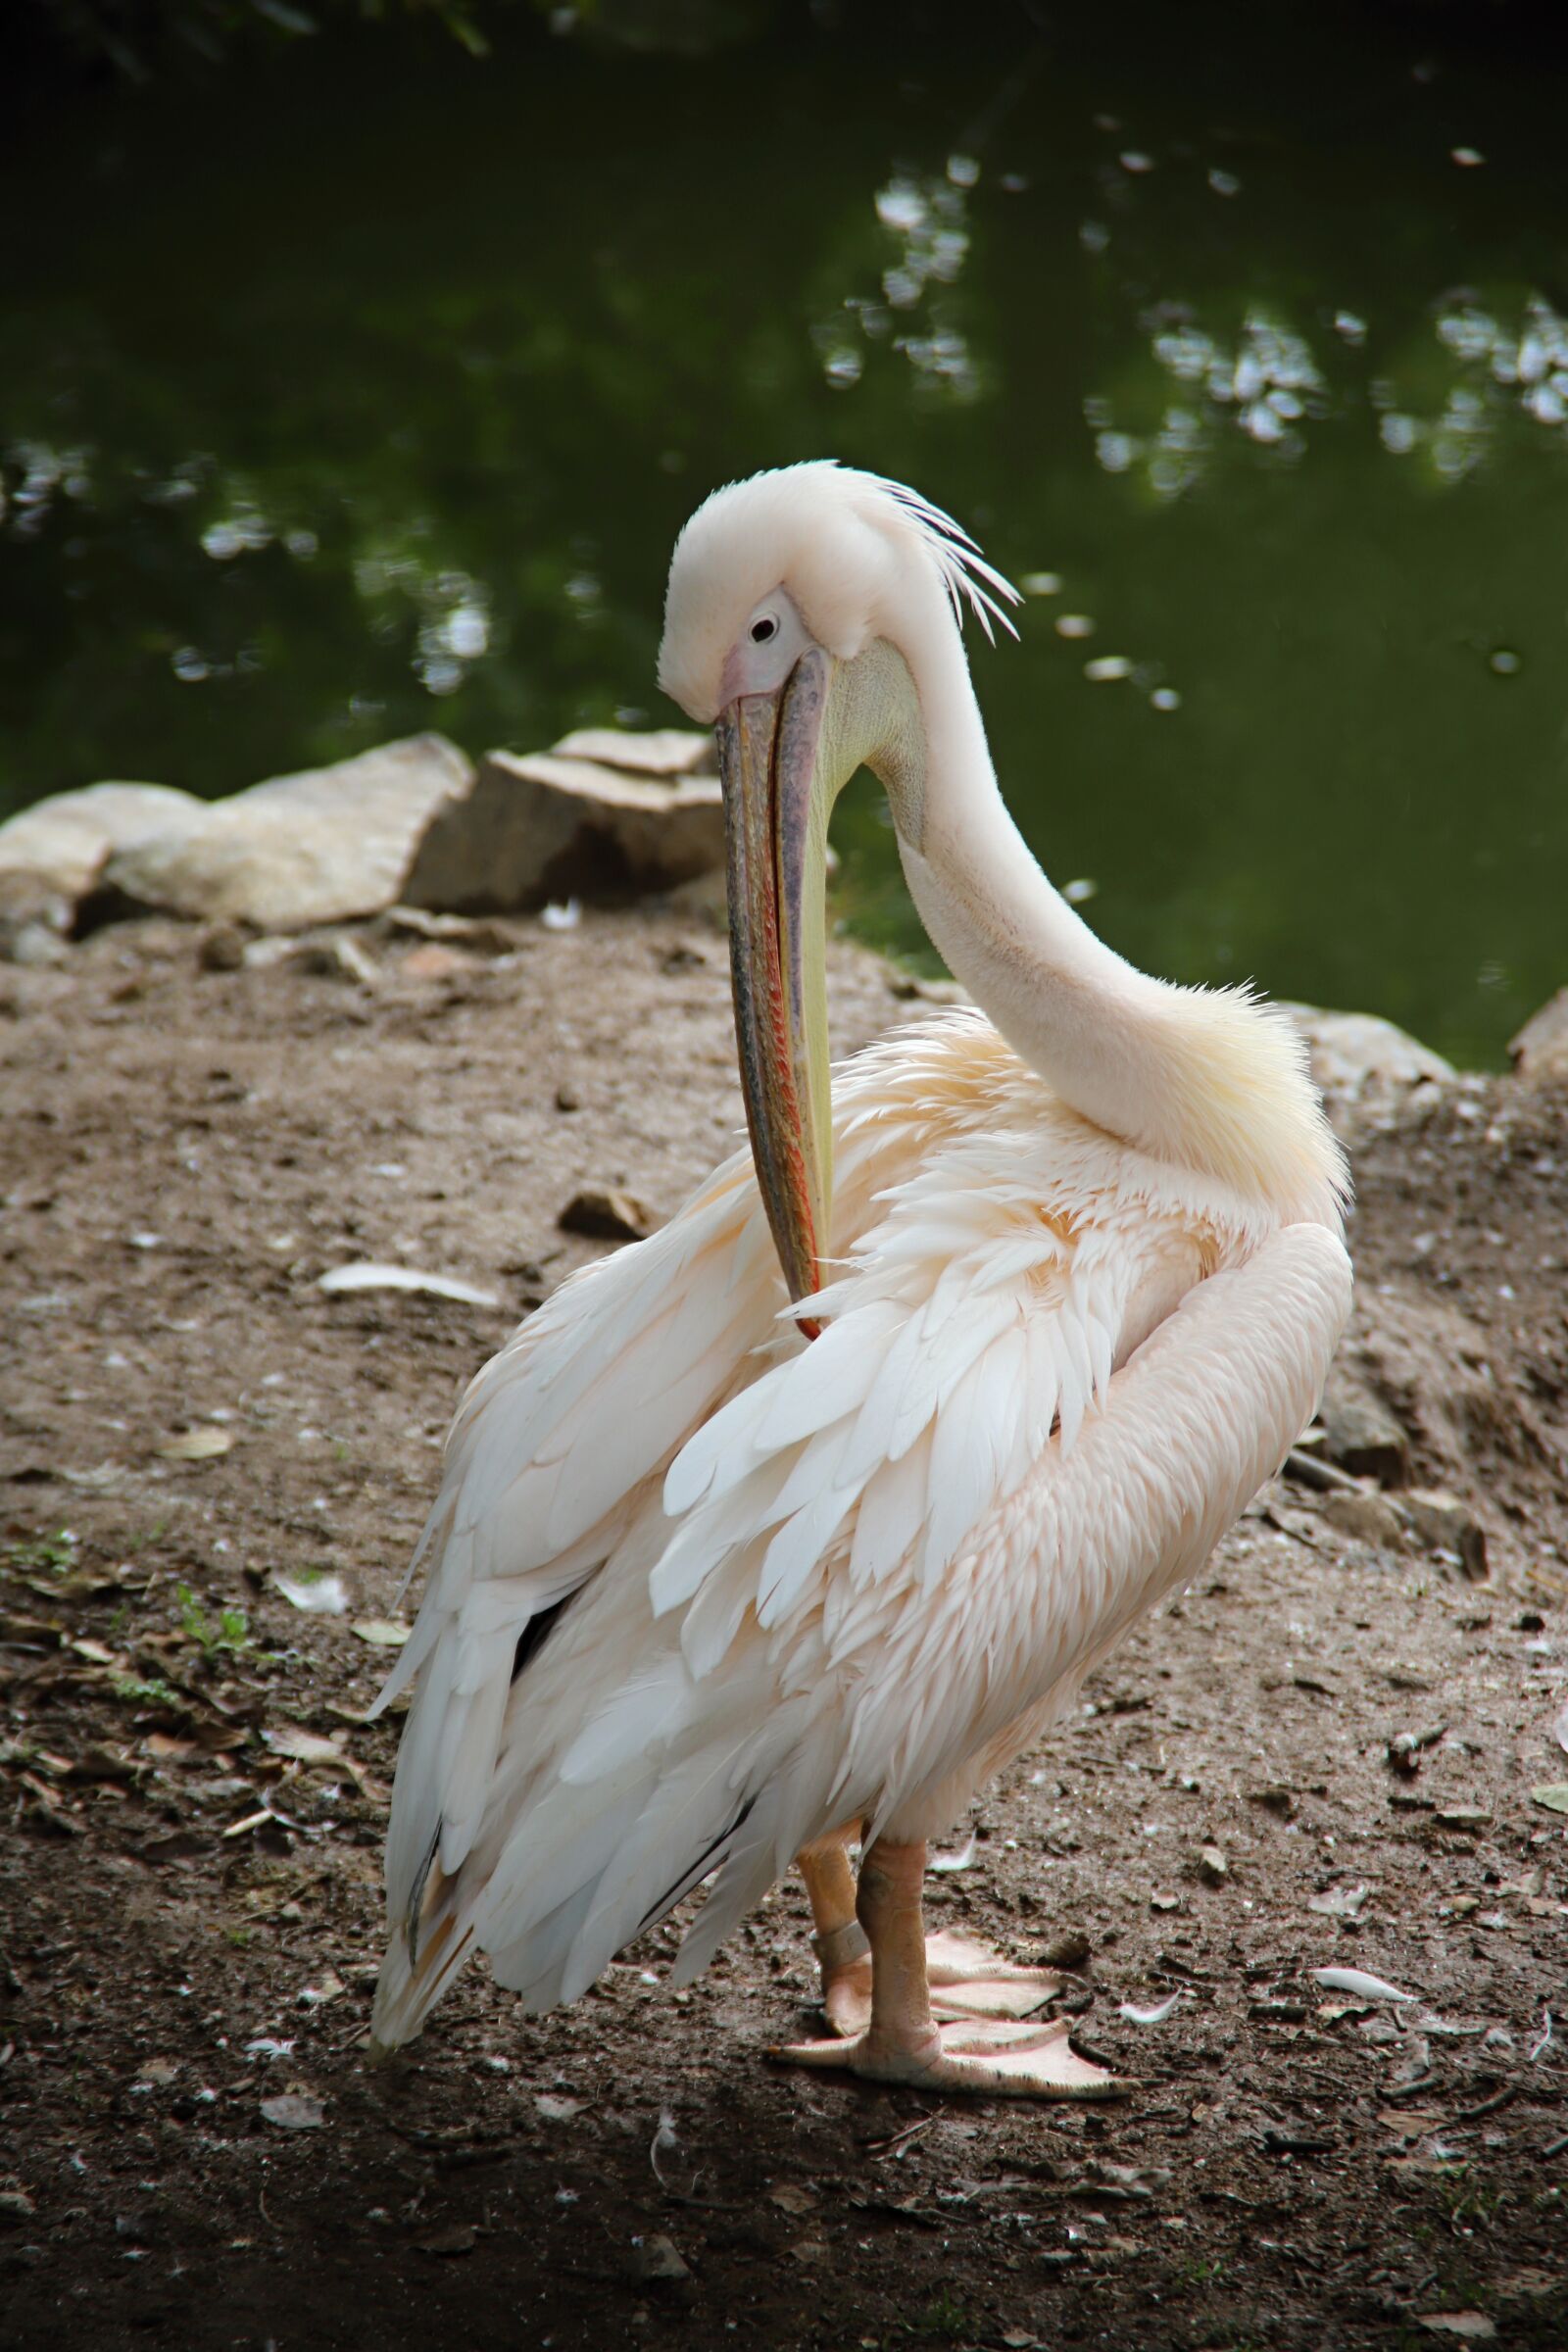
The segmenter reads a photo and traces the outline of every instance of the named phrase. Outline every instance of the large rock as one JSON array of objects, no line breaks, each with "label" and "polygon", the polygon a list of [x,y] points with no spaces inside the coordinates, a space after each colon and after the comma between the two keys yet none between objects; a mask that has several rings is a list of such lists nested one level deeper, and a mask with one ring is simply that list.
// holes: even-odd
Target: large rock
[{"label": "large rock", "polygon": [[[501,911],[537,906],[547,900],[670,888],[723,863],[722,799],[717,775],[689,772],[710,749],[710,738],[663,733],[647,738],[584,731],[543,755],[492,754],[483,761],[470,795],[439,814],[419,847],[401,896],[411,906],[460,912]],[[579,756],[583,744],[615,752],[615,764]]]},{"label": "large rock", "polygon": [[157,784],[109,781],[58,794],[22,811],[0,826],[0,874],[21,872],[40,876],[59,898],[74,906],[97,882],[110,857],[158,836],[177,836],[203,820],[207,805],[186,792]]},{"label": "large rock", "polygon": [[1388,1020],[1372,1014],[1334,1011],[1296,1004],[1282,1005],[1306,1041],[1313,1079],[1337,1127],[1345,1128],[1360,1113],[1386,1113],[1454,1081],[1457,1073],[1447,1061]]},{"label": "large rock", "polygon": [[447,808],[462,806],[474,778],[469,760],[440,735],[426,734],[394,742],[328,767],[273,779],[205,808],[202,820],[143,840],[110,858],[102,878],[103,889],[117,901],[193,917],[248,923],[264,930],[286,931],[376,913],[398,901],[424,837]]},{"label": "large rock", "polygon": [[1516,1073],[1530,1083],[1552,1079],[1568,1079],[1568,987],[1561,988],[1546,1001],[1510,1041],[1508,1049]]}]

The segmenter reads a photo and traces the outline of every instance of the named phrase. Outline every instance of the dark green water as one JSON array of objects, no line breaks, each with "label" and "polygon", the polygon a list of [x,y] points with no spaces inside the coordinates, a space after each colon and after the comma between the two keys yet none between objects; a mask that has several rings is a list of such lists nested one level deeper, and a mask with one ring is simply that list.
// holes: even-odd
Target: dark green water
[{"label": "dark green water", "polygon": [[[213,793],[431,724],[470,747],[537,745],[580,719],[667,717],[651,683],[663,569],[674,529],[710,486],[764,464],[829,452],[910,480],[967,521],[1030,595],[1020,647],[975,656],[1002,778],[1050,872],[1096,885],[1091,917],[1128,955],[1183,979],[1254,976],[1272,992],[1382,1010],[1464,1060],[1497,1060],[1509,1032],[1568,972],[1568,57],[1524,20],[1444,11],[1123,9],[1051,36],[1000,7],[858,12],[836,33],[781,7],[768,30],[697,58],[628,56],[519,24],[482,64],[438,37],[377,31],[239,59],[206,83],[67,93],[36,109],[0,161],[8,264],[0,326],[0,808],[102,775],[148,777]],[[858,789],[841,810],[845,914],[876,939],[915,944],[875,795]]]}]

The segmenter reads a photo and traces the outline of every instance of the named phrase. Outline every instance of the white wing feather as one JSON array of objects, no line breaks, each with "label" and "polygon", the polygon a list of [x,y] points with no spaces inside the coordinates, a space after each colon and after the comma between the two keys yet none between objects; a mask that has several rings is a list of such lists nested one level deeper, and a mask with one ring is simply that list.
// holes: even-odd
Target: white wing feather
[{"label": "white wing feather", "polygon": [[[1310,1416],[1348,1304],[1349,1264],[1327,1227],[1249,1230],[1245,1216],[1162,1195],[1167,1178],[1074,1123],[971,1017],[947,1018],[854,1064],[836,1099],[837,1276],[814,1303],[827,1328],[808,1348],[794,1327],[747,1165],[733,1161],[662,1234],[568,1284],[474,1384],[456,1425],[425,1546],[435,1565],[405,1671],[424,1666],[400,1756],[388,1867],[394,1935],[377,1998],[376,2036],[405,2039],[473,1945],[534,2008],[570,1996],[702,1877],[719,1874],[679,1962],[689,1977],[802,1845],[855,1819],[906,1836],[930,1835],[1162,1592],[1188,1578]],[[956,1084],[958,1062],[995,1050],[1013,1091]],[[512,1660],[531,1617],[568,1598],[519,1680]]]}]

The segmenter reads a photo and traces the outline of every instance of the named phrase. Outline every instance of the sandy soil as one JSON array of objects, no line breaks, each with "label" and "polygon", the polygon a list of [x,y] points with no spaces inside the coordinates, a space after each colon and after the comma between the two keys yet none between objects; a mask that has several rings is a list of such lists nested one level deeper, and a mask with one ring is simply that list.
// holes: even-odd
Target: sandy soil
[{"label": "sandy soil", "polygon": [[[1492,1580],[1399,1542],[1380,1505],[1273,1486],[1193,1587],[1120,1652],[1076,1721],[984,1798],[969,1865],[935,1882],[933,1914],[1024,1953],[1087,1937],[1068,1998],[1082,2044],[1139,2082],[1130,2101],[1100,2111],[930,2101],[776,2071],[765,2047],[808,2024],[812,1974],[799,1890],[782,1886],[692,1993],[663,1991],[658,1935],[571,2012],[529,2024],[475,1971],[397,2069],[368,2073],[362,2047],[379,1931],[378,1861],[397,1726],[360,1721],[390,1652],[357,1630],[389,1619],[458,1391],[512,1324],[590,1250],[556,1221],[580,1187],[624,1187],[666,1214],[738,1124],[722,945],[695,912],[589,915],[575,932],[488,925],[462,947],[371,930],[269,966],[232,968],[238,942],[152,924],[100,931],[58,969],[0,971],[4,1313],[0,1320],[0,1659],[5,1681],[0,1944],[0,2339],[8,2345],[270,2347],[951,2346],[1307,2347],[1565,2342],[1567,1821],[1532,1793],[1561,1781],[1568,1586],[1568,1096],[1476,1081],[1357,1149],[1359,1307],[1347,1361],[1400,1417],[1417,1480],[1451,1487],[1486,1528]],[[416,1296],[322,1294],[321,1271],[364,1255],[438,1270],[496,1293],[496,1309]],[[836,1039],[856,1044],[906,1011],[885,967],[845,948],[834,959]],[[1310,1969],[1368,1969],[1416,1996],[1396,2007],[1325,1992]],[[342,1580],[345,1614],[305,1613],[272,1581],[324,1569]],[[1178,1995],[1160,2024],[1123,2014]]]}]

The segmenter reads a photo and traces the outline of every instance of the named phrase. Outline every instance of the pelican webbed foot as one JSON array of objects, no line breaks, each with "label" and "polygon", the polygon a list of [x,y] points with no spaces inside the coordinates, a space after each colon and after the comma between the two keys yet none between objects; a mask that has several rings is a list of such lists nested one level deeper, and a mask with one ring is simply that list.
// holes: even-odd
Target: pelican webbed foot
[{"label": "pelican webbed foot", "polygon": [[[1066,2020],[1032,2022],[1030,2015],[1060,1986],[1053,1972],[1008,1964],[979,1943],[948,1934],[924,1936],[920,1902],[925,1847],[879,1841],[864,1858],[857,1892],[857,1919],[842,1917],[848,1857],[818,1854],[802,1860],[819,1928],[813,1941],[823,1973],[823,2006],[835,2038],[778,2048],[773,2054],[784,2061],[935,2090],[963,2089],[998,2095],[1090,2099],[1116,2096],[1129,2086],[1071,2048]],[[838,1927],[820,1924],[839,1910]]]},{"label": "pelican webbed foot", "polygon": [[983,2094],[1098,2101],[1125,2094],[1130,2085],[1071,2048],[1067,2021],[1057,2019],[1042,2024],[1014,2021],[950,2023],[919,2034],[897,2035],[871,2029],[859,2034],[781,2047],[771,2053],[781,2061],[814,2068],[843,2070],[869,2081],[903,2084],[931,2091],[964,2090]]}]

